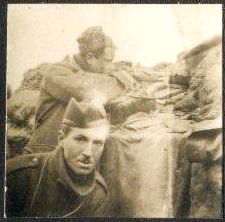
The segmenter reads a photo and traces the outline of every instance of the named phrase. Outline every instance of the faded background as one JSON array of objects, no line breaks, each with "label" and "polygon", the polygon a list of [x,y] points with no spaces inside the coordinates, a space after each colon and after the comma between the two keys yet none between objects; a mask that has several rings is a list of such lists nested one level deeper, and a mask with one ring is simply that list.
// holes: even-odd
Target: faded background
[{"label": "faded background", "polygon": [[202,5],[198,4],[194,5],[132,5],[114,4],[104,5],[48,4],[40,4],[36,5],[26,4],[10,4],[8,7],[8,33],[7,56],[7,80],[14,91],[19,86],[23,77],[23,73],[29,69],[35,67],[39,64],[45,62],[53,62],[61,60],[65,55],[77,53],[77,46],[76,39],[87,27],[95,25],[101,25],[106,33],[112,37],[118,49],[115,60],[126,60],[148,66],[165,61],[172,62],[176,61],[177,54],[196,45],[214,35],[222,33],[222,21],[222,5]]}]

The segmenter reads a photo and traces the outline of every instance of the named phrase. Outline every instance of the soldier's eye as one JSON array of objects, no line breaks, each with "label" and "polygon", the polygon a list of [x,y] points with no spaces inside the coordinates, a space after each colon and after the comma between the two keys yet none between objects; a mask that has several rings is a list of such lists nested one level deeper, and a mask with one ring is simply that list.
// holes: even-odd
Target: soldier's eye
[{"label": "soldier's eye", "polygon": [[104,142],[100,140],[95,140],[93,143],[98,146],[103,146]]},{"label": "soldier's eye", "polygon": [[86,142],[87,141],[87,137],[80,135],[75,137],[74,136],[74,140],[75,140],[79,142]]}]

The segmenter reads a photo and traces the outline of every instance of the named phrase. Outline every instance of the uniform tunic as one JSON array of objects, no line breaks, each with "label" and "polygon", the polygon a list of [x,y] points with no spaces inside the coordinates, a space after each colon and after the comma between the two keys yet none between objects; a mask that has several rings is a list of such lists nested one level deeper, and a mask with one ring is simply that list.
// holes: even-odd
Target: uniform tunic
[{"label": "uniform tunic", "polygon": [[47,152],[53,150],[57,142],[58,133],[66,106],[71,97],[74,97],[77,101],[92,100],[102,100],[98,102],[106,103],[111,100],[125,93],[132,84],[129,77],[123,75],[99,73],[93,73],[82,70],[80,66],[75,62],[75,57],[71,58],[67,57],[60,63],[54,64],[47,72],[44,76],[44,79],[41,87],[40,98],[38,104],[36,113],[34,131],[29,142],[27,147],[25,149],[25,153],[35,152],[33,153],[42,152]]},{"label": "uniform tunic", "polygon": [[6,205],[6,211],[7,217],[90,217],[98,217],[107,216],[105,207],[106,207],[108,196],[107,188],[103,178],[101,176],[96,170],[90,177],[94,179],[89,182],[82,184],[82,180],[76,181],[72,178],[68,172],[64,158],[62,149],[60,148],[49,153],[35,154],[29,154],[17,157],[12,159],[7,162],[7,182]]}]

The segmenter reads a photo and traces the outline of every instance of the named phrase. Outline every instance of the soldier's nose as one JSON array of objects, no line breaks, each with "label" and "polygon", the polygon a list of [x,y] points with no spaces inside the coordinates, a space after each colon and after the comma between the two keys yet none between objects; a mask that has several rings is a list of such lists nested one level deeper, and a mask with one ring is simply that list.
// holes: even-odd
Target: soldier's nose
[{"label": "soldier's nose", "polygon": [[92,144],[90,144],[92,143],[88,144],[86,148],[84,149],[83,154],[86,159],[90,159],[90,158],[92,155]]},{"label": "soldier's nose", "polygon": [[86,152],[83,152],[83,156],[85,157],[85,160],[89,160],[91,158],[91,154]]}]

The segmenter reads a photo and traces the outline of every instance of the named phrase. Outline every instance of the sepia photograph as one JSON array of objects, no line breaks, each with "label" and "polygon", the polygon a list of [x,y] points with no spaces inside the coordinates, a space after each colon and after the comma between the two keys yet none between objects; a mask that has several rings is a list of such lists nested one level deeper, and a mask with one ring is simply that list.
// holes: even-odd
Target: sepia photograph
[{"label": "sepia photograph", "polygon": [[202,218],[219,219],[223,218],[222,167],[223,163],[222,116],[222,4],[8,4],[7,13],[7,25],[6,116],[4,210],[4,218],[80,218],[100,217],[109,218]]}]

